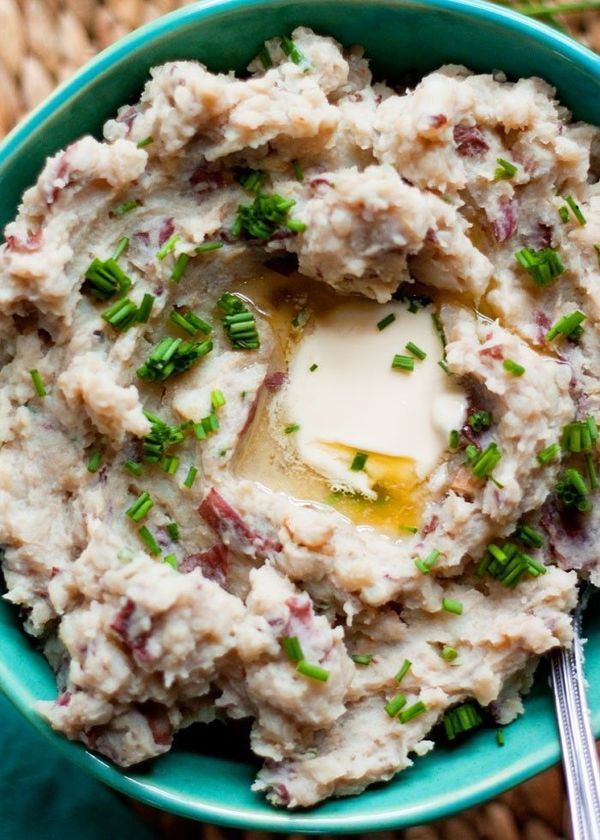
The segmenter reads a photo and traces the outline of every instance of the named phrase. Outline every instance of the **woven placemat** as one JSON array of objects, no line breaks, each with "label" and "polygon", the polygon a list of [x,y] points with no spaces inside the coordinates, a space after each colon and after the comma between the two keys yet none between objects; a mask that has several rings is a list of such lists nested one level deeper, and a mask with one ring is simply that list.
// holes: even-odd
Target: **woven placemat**
[{"label": "woven placemat", "polygon": [[[0,137],[4,136],[22,116],[46,97],[56,85],[69,77],[94,54],[134,28],[194,0],[23,0],[0,0]],[[435,824],[420,826],[396,833],[387,833],[387,838],[398,837],[404,840],[557,840],[568,837],[568,820],[562,778],[559,768],[553,768],[491,802]],[[164,837],[180,840],[269,840],[269,834],[229,830],[191,822],[132,802],[132,806]],[[591,47],[600,51],[600,12],[556,16],[557,24]],[[386,833],[372,836],[386,840]],[[287,840],[299,840],[294,834]]]}]

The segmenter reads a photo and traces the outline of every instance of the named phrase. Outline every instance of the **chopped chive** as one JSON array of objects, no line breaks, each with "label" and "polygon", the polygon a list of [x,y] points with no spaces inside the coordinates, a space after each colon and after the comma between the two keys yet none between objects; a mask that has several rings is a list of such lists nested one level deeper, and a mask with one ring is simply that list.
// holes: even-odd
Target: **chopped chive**
[{"label": "chopped chive", "polygon": [[111,258],[116,261],[119,259],[127,248],[130,240],[127,236],[123,236],[119,241]]},{"label": "chopped chive", "polygon": [[597,472],[596,467],[594,463],[592,455],[588,452],[584,457],[588,478],[591,490],[595,490],[598,489],[599,484]]},{"label": "chopped chive", "polygon": [[518,167],[512,163],[502,158],[497,158],[497,166],[495,172],[494,179],[497,180],[510,179],[517,173]]},{"label": "chopped chive", "polygon": [[496,731],[496,739],[497,745],[502,748],[505,744],[505,739],[504,732],[502,728],[497,728]]},{"label": "chopped chive", "polygon": [[443,359],[438,361],[438,364],[441,368],[447,375],[451,375],[449,368],[445,359]]},{"label": "chopped chive", "polygon": [[571,196],[568,196],[564,198],[567,205],[568,205],[580,226],[584,226],[586,224],[586,220],[579,206]]},{"label": "chopped chive", "polygon": [[139,206],[139,202],[135,199],[131,199],[124,202],[113,209],[112,213],[116,215],[123,215],[131,211]]},{"label": "chopped chive", "polygon": [[394,680],[399,683],[401,682],[408,672],[411,667],[412,663],[408,659],[404,659],[403,663],[400,669],[394,677]]},{"label": "chopped chive", "polygon": [[388,701],[384,707],[384,711],[388,714],[389,717],[394,718],[406,704],[407,700],[404,694],[398,693]]},{"label": "chopped chive", "polygon": [[473,703],[466,703],[448,711],[444,714],[443,721],[445,732],[447,737],[450,741],[454,740],[457,736],[477,727],[483,722],[481,716]]},{"label": "chopped chive", "polygon": [[555,459],[560,453],[560,448],[559,444],[555,443],[548,446],[541,451],[536,456],[537,461],[542,465],[549,463]]},{"label": "chopped chive", "polygon": [[188,254],[182,252],[177,258],[174,265],[170,278],[172,282],[178,283],[182,278],[185,271],[190,258]]},{"label": "chopped chive", "polygon": [[162,470],[166,473],[170,475],[175,475],[179,467],[180,463],[180,457],[171,455],[163,458],[161,465]]},{"label": "chopped chive", "polygon": [[91,473],[95,473],[99,469],[102,459],[102,454],[96,450],[90,456],[87,466],[88,471]]},{"label": "chopped chive", "polygon": [[174,234],[170,236],[170,237],[156,253],[156,258],[160,261],[164,260],[168,254],[173,251],[177,243],[181,240],[181,236],[178,234]]},{"label": "chopped chive", "polygon": [[216,389],[211,392],[211,404],[213,409],[218,409],[226,404],[226,400],[221,390]]},{"label": "chopped chive", "polygon": [[318,364],[314,363],[309,367],[309,371],[312,372],[314,372],[319,367]]},{"label": "chopped chive", "polygon": [[138,531],[139,536],[145,544],[150,554],[154,556],[160,555],[161,551],[156,539],[146,526],[142,526]]},{"label": "chopped chive", "polygon": [[426,352],[424,351],[412,342],[408,342],[405,346],[406,351],[407,350],[420,360],[424,360],[427,356]]},{"label": "chopped chive", "polygon": [[439,338],[442,345],[443,350],[445,350],[447,343],[446,339],[445,332],[438,314],[434,312],[431,315],[432,322],[435,331]]},{"label": "chopped chive", "polygon": [[594,249],[595,249],[598,263],[600,266],[600,243],[597,243],[593,245]]},{"label": "chopped chive", "polygon": [[430,570],[434,566],[441,555],[440,551],[434,548],[424,560],[424,562]]},{"label": "chopped chive", "polygon": [[544,248],[538,251],[525,247],[515,253],[514,256],[516,260],[530,275],[538,286],[543,288],[549,285],[559,276],[565,271],[565,267],[562,263],[556,250],[549,247]]},{"label": "chopped chive", "polygon": [[163,562],[171,566],[174,570],[178,570],[178,562],[175,554],[169,554],[164,556]]},{"label": "chopped chive", "polygon": [[[471,467],[474,476],[481,478],[487,478],[502,458],[502,454],[495,442],[491,442],[481,454],[475,448],[475,455]],[[464,451],[468,453],[469,447]]]},{"label": "chopped chive", "polygon": [[506,371],[514,376],[519,376],[523,375],[525,371],[525,367],[521,365],[513,360],[509,359],[505,359],[503,362],[503,367]]},{"label": "chopped chive", "polygon": [[128,298],[125,297],[118,300],[101,314],[102,319],[106,321],[111,326],[118,331],[123,332],[127,331],[138,319],[139,310],[135,303]]},{"label": "chopped chive", "polygon": [[222,242],[206,242],[196,246],[195,250],[197,254],[206,253],[222,248],[225,244]]},{"label": "chopped chive", "polygon": [[82,287],[82,292],[87,293],[99,300],[108,300],[117,293],[124,295],[132,285],[132,281],[121,268],[116,260],[112,258],[104,260],[94,258],[85,272],[85,281]]},{"label": "chopped chive", "polygon": [[476,432],[478,433],[490,427],[492,423],[492,416],[490,412],[486,410],[479,410],[474,412],[469,416],[468,421],[469,426]]},{"label": "chopped chive", "polygon": [[407,532],[412,534],[416,534],[418,532],[418,528],[414,526],[404,525],[406,524],[399,524],[399,529]]},{"label": "chopped chive", "polygon": [[374,654],[353,654],[351,657],[355,664],[362,666],[366,666],[370,665],[374,657]]},{"label": "chopped chive", "polygon": [[291,424],[287,426],[286,426],[283,432],[287,435],[297,432],[300,428],[300,424]]},{"label": "chopped chive", "polygon": [[399,369],[407,371],[414,371],[414,359],[408,356],[397,354],[395,354],[392,361],[391,366],[392,369]]},{"label": "chopped chive", "polygon": [[542,534],[531,526],[525,525],[519,525],[514,533],[516,537],[526,544],[539,549],[544,543],[544,538]]},{"label": "chopped chive", "polygon": [[197,476],[198,470],[195,466],[190,466],[186,477],[184,481],[184,486],[188,488],[192,487]]},{"label": "chopped chive", "polygon": [[154,142],[154,138],[151,136],[146,136],[148,137],[142,139],[136,144],[138,148],[142,148],[151,144]]},{"label": "chopped chive", "polygon": [[149,319],[154,303],[155,298],[152,294],[145,293],[137,312],[137,321],[141,323],[147,323]]},{"label": "chopped chive", "polygon": [[285,651],[290,661],[295,662],[299,662],[304,659],[302,648],[299,640],[297,636],[290,636],[281,638],[281,644]]},{"label": "chopped chive", "polygon": [[37,369],[33,369],[29,371],[33,385],[37,395],[41,397],[47,396],[47,392],[41,375]]},{"label": "chopped chive", "polygon": [[154,502],[148,492],[144,490],[132,505],[127,509],[126,514],[132,521],[137,522],[141,521],[154,506]]},{"label": "chopped chive", "polygon": [[289,212],[296,203],[295,199],[287,199],[277,194],[267,194],[259,191],[256,195],[252,204],[239,204],[234,223],[231,229],[231,234],[237,237],[245,233],[251,238],[267,241],[281,228],[299,232],[306,230],[306,225],[298,220],[290,219]]},{"label": "chopped chive", "polygon": [[304,177],[302,169],[300,164],[298,160],[294,159],[292,162],[292,167],[297,181],[302,182],[304,181]]},{"label": "chopped chive", "polygon": [[217,306],[226,314],[222,317],[222,324],[234,350],[252,350],[260,347],[260,340],[257,328],[255,315],[250,311],[243,300],[237,295],[230,293],[224,293],[217,302]]},{"label": "chopped chive", "polygon": [[307,662],[303,659],[298,663],[296,668],[297,672],[312,679],[323,682],[325,682],[329,679],[330,673],[329,671],[319,666]]},{"label": "chopped chive", "polygon": [[201,423],[206,434],[211,434],[219,430],[220,424],[217,415],[211,411],[206,417],[202,418]]},{"label": "chopped chive", "polygon": [[450,662],[454,661],[458,655],[458,651],[453,647],[448,645],[444,645],[441,652],[441,656],[445,661]]},{"label": "chopped chive", "polygon": [[127,460],[123,465],[128,471],[134,475],[139,476],[143,475],[143,468],[140,463],[133,460]]},{"label": "chopped chive", "polygon": [[154,382],[161,382],[173,375],[184,373],[195,364],[204,356],[212,350],[213,345],[211,340],[199,342],[185,342],[180,338],[164,338],[156,346],[142,365],[137,370],[138,378]]},{"label": "chopped chive", "polygon": [[558,213],[561,221],[563,224],[568,222],[569,218],[569,211],[568,207],[563,205],[558,209]]},{"label": "chopped chive", "polygon": [[459,443],[460,438],[458,430],[451,430],[449,434],[449,449],[454,450],[458,449]]},{"label": "chopped chive", "polygon": [[310,315],[305,309],[301,309],[294,317],[291,322],[294,327],[296,328],[304,326],[308,322]]},{"label": "chopped chive", "polygon": [[430,574],[430,569],[424,561],[420,557],[416,557],[414,560],[415,566],[424,574]]},{"label": "chopped chive", "polygon": [[265,45],[260,51],[258,56],[265,70],[267,70],[273,67],[273,63],[269,51]]},{"label": "chopped chive", "polygon": [[462,615],[464,610],[463,603],[457,600],[446,598],[442,599],[442,610],[458,615]]},{"label": "chopped chive", "polygon": [[179,528],[178,524],[175,522],[170,522],[165,525],[165,529],[167,533],[171,540],[175,542],[179,541],[180,537]]},{"label": "chopped chive", "polygon": [[212,327],[208,323],[191,311],[181,314],[178,310],[173,309],[169,316],[169,321],[182,329],[191,336],[196,336],[200,331],[208,336],[212,333]]},{"label": "chopped chive", "polygon": [[312,67],[302,52],[291,38],[283,36],[280,40],[281,49],[288,58],[295,64],[302,68],[304,72],[308,72]]},{"label": "chopped chive", "polygon": [[586,315],[579,310],[575,311],[560,318],[545,335],[546,341],[551,341],[555,338],[560,335],[572,340],[576,340],[580,338],[583,332],[582,322],[586,319]]},{"label": "chopped chive", "polygon": [[426,705],[421,701],[419,701],[406,709],[402,710],[399,715],[399,719],[402,724],[404,724],[424,713],[427,709]]},{"label": "chopped chive", "polygon": [[197,440],[205,440],[207,436],[206,430],[204,428],[202,421],[194,424],[194,433]]},{"label": "chopped chive", "polygon": [[378,330],[381,331],[391,324],[396,320],[396,316],[394,313],[390,313],[382,319],[376,325]]},{"label": "chopped chive", "polygon": [[353,471],[363,471],[365,467],[368,457],[366,453],[361,452],[357,452],[354,457],[351,464],[350,469]]}]

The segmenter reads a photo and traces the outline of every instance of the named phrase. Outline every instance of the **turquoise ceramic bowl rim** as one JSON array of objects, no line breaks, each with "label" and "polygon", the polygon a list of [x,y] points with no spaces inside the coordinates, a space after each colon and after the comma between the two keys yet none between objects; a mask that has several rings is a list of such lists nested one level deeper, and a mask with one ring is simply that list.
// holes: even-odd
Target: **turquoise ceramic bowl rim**
[{"label": "turquoise ceramic bowl rim", "polygon": [[[519,763],[485,778],[462,785],[452,794],[439,798],[433,806],[429,803],[402,809],[401,813],[394,809],[358,816],[311,817],[308,811],[299,820],[292,814],[273,810],[272,816],[256,815],[252,810],[200,804],[184,795],[173,796],[149,782],[143,783],[125,776],[116,769],[53,732],[33,709],[28,692],[0,656],[0,686],[8,698],[40,733],[50,740],[63,755],[104,783],[145,803],[191,818],[246,829],[310,833],[314,832],[339,833],[386,830],[432,821],[472,806],[496,795],[558,761],[560,752],[557,738],[547,743]],[[270,0],[207,0],[201,4],[185,7],[150,23],[115,43],[92,60],[70,80],[62,85],[7,136],[0,146],[0,163],[7,163],[28,135],[43,127],[44,121],[119,59],[148,41],[174,30],[191,20],[201,20],[247,6],[270,7]],[[402,4],[466,13],[474,18],[504,26],[508,34],[518,32],[552,49],[600,80],[600,57],[567,36],[511,10],[476,0],[402,0]],[[369,4],[369,0],[348,0],[355,5]]]}]

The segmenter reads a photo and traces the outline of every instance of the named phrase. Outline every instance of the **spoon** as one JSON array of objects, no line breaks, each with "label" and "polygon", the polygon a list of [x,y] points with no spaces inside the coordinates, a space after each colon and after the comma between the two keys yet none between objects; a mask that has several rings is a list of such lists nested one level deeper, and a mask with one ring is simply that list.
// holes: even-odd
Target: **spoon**
[{"label": "spoon", "polygon": [[600,773],[596,748],[591,729],[589,709],[587,701],[581,628],[582,614],[588,600],[591,587],[587,586],[581,591],[573,619],[573,643],[570,649],[560,649],[551,654],[551,674],[571,819],[573,840],[600,840]]}]

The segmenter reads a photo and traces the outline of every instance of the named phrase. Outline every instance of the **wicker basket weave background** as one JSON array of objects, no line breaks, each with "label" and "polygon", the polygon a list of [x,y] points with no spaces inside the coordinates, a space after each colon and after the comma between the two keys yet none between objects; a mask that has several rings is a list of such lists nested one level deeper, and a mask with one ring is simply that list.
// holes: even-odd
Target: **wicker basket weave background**
[{"label": "wicker basket weave background", "polygon": [[[22,116],[46,97],[56,85],[69,77],[94,54],[134,28],[194,0],[38,0],[0,0],[0,138],[4,136]],[[567,837],[567,815],[561,774],[558,768],[554,768],[487,804],[436,824],[416,827],[403,832],[370,835],[385,840],[397,837],[406,840],[556,840]],[[257,832],[242,832],[197,824],[132,803],[134,807],[166,838],[214,840],[269,840],[270,835]],[[558,18],[560,25],[588,45],[600,51],[600,13],[587,12]],[[300,840],[294,834],[286,840]]]}]

